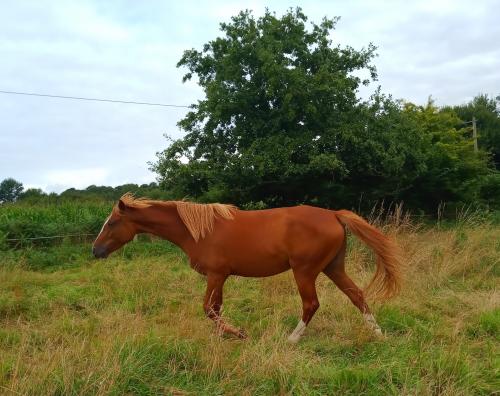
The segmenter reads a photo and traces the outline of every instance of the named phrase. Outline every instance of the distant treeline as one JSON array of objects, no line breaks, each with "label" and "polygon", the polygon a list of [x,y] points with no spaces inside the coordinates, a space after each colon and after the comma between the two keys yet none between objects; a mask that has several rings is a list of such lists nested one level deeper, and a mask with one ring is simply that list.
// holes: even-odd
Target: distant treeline
[{"label": "distant treeline", "polygon": [[154,182],[140,185],[131,183],[114,187],[108,186],[101,186],[91,185],[84,189],[70,188],[60,193],[47,193],[40,189],[34,188],[24,189],[22,183],[10,178],[0,182],[0,203],[14,202],[30,204],[43,204],[58,203],[68,201],[81,201],[110,202],[118,200],[124,194],[130,192],[140,197],[148,197],[152,199],[158,199],[167,200],[172,198],[172,193],[161,189],[158,184]]}]

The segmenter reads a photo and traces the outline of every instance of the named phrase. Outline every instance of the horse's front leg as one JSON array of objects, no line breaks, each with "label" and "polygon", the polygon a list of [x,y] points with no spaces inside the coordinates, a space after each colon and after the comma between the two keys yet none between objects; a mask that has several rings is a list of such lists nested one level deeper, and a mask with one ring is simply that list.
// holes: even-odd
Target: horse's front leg
[{"label": "horse's front leg", "polygon": [[227,275],[209,273],[207,276],[207,287],[204,302],[204,310],[207,316],[215,322],[219,334],[227,333],[232,334],[242,339],[248,338],[246,334],[242,329],[239,329],[225,322],[221,316],[221,311],[223,295],[223,287],[224,283],[227,278]]}]

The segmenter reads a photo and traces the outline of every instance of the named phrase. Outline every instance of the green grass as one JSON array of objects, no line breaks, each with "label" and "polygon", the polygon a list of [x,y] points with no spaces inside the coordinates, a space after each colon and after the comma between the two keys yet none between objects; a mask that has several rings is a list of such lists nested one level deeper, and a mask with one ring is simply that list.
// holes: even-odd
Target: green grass
[{"label": "green grass", "polygon": [[[500,315],[498,277],[500,228],[488,226],[462,227],[458,229],[399,230],[397,236],[407,255],[408,279],[401,296],[372,308],[387,337],[377,340],[364,325],[361,316],[343,294],[324,276],[317,279],[321,306],[300,344],[290,346],[285,338],[294,328],[300,312],[300,300],[290,273],[263,279],[230,278],[225,287],[224,315],[228,321],[246,329],[250,337],[245,341],[216,336],[212,323],[203,316],[202,305],[205,284],[203,277],[191,270],[183,254],[169,243],[160,241],[132,243],[106,260],[95,260],[90,257],[90,246],[67,243],[56,246],[3,251],[0,256],[0,393],[38,395],[162,395],[167,394],[220,395],[324,395],[328,394],[355,395],[489,395],[499,390],[499,349]],[[354,242],[350,247],[347,268],[359,284],[365,284],[371,275],[366,265],[367,251]]]}]

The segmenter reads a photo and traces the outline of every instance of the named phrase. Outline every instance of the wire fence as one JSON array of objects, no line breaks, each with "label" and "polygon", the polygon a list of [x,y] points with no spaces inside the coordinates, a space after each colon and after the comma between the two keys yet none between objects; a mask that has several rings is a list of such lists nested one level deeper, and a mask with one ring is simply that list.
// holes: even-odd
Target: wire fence
[{"label": "wire fence", "polygon": [[51,98],[71,100],[89,101],[96,102],[104,102],[113,103],[128,104],[137,105],[156,106],[178,108],[191,108],[187,105],[174,104],[160,103],[128,100],[114,99],[95,98],[76,96],[68,96],[52,94],[29,92],[10,91],[4,90],[0,90],[0,94],[15,95],[29,96],[45,98]]},{"label": "wire fence", "polygon": [[7,238],[4,240],[8,242],[25,241],[48,240],[53,239],[63,238],[78,237],[95,237],[99,234],[67,234],[65,235],[43,236],[39,237],[35,237],[13,238]]},{"label": "wire fence", "polygon": [[41,247],[58,246],[69,241],[72,244],[76,244],[91,243],[95,238],[98,235],[94,233],[82,233],[78,234],[65,234],[46,236],[28,237],[4,238],[0,238],[0,250],[8,249],[13,249],[15,250],[27,248]]},{"label": "wire fence", "polygon": [[[54,241],[58,240],[63,241],[69,240],[73,243],[92,243],[98,235],[98,233],[81,233],[79,234],[65,234],[48,236],[30,237],[8,238],[0,239],[0,242],[4,242],[8,248],[19,249],[26,247],[45,246],[56,246],[60,244]],[[162,239],[150,234],[138,234],[133,238],[133,242],[143,241],[152,242]]]}]

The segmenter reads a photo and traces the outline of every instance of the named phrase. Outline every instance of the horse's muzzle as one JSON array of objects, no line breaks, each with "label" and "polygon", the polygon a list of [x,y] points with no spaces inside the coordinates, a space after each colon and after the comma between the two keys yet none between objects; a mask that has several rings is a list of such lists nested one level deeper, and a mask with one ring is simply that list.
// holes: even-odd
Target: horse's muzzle
[{"label": "horse's muzzle", "polygon": [[108,257],[107,256],[106,248],[101,246],[93,246],[92,251],[94,257],[103,259],[104,258]]}]

